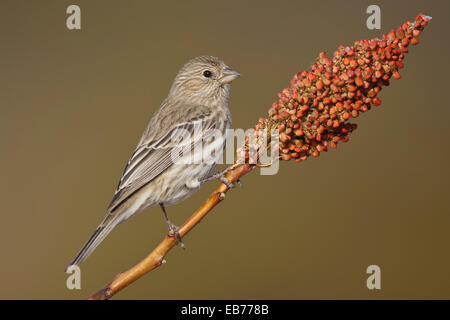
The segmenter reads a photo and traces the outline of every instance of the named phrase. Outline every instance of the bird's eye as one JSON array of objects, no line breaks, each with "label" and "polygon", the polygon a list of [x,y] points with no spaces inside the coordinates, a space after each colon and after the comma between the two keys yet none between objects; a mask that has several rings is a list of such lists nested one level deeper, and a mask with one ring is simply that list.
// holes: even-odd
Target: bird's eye
[{"label": "bird's eye", "polygon": [[212,72],[208,70],[207,70],[203,72],[203,76],[208,78],[212,76]]}]

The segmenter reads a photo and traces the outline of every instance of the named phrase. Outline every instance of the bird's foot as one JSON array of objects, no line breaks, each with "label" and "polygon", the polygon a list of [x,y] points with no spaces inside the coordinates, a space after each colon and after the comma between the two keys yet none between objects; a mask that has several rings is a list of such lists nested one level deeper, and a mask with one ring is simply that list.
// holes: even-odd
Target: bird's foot
[{"label": "bird's foot", "polygon": [[231,183],[226,179],[224,175],[223,175],[219,177],[219,180],[223,183],[229,188],[232,189],[230,188],[234,188],[236,187],[235,183]]},{"label": "bird's foot", "polygon": [[225,174],[232,170],[237,166],[235,165],[231,165],[233,166],[230,166],[225,169],[224,170],[211,175],[212,176],[207,177],[200,182],[203,183],[212,180],[218,179],[222,180],[221,178],[225,176]]},{"label": "bird's foot", "polygon": [[174,236],[176,237],[178,241],[177,244],[181,244],[180,245],[184,250],[186,247],[178,231],[178,227],[171,222],[169,220],[168,224],[169,230],[169,236],[174,237]]},{"label": "bird's foot", "polygon": [[[229,188],[234,188],[236,187],[235,183],[230,183],[227,178],[226,180],[225,174],[234,169],[237,165],[233,165],[220,172],[214,174],[209,177],[208,177],[200,182],[203,183],[211,180],[218,179],[223,183]],[[243,186],[240,180],[235,181],[238,183],[241,188]]]},{"label": "bird's foot", "polygon": [[[219,177],[219,180],[223,183],[229,188],[232,189],[230,188],[235,188],[236,186],[236,184],[235,183],[231,183],[226,179],[225,175],[223,175]],[[243,185],[240,180],[235,181],[238,183],[240,187],[243,187]]]}]

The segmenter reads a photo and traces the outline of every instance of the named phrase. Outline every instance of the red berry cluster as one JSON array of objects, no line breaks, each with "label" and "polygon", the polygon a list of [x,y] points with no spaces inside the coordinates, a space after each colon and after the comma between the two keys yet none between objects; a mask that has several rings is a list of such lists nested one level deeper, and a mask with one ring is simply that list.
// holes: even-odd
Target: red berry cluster
[{"label": "red berry cluster", "polygon": [[356,41],[353,46],[340,46],[334,53],[333,59],[328,58],[324,52],[320,53],[310,72],[304,71],[297,73],[291,80],[291,85],[278,94],[279,100],[274,103],[269,111],[269,119],[260,119],[255,129],[270,128],[278,127],[280,135],[280,155],[282,160],[294,159],[299,162],[307,159],[310,155],[317,157],[329,148],[336,148],[339,141],[345,142],[349,140],[348,134],[355,129],[357,125],[347,122],[351,118],[356,118],[360,113],[370,110],[372,105],[377,106],[381,104],[381,100],[377,96],[383,86],[388,86],[390,78],[400,79],[399,69],[403,68],[403,60],[409,44],[414,45],[418,43],[417,37],[432,18],[421,14],[412,22],[408,22],[378,39]]}]

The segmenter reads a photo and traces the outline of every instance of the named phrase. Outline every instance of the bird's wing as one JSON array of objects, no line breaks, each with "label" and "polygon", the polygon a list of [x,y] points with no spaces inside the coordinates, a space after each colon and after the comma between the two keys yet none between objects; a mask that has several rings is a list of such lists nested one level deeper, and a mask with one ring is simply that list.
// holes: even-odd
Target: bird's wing
[{"label": "bird's wing", "polygon": [[[169,128],[166,133],[161,136],[160,132],[143,138],[131,157],[127,164],[120,180],[113,198],[108,208],[108,212],[112,212],[117,207],[145,185],[150,182],[174,164],[181,150],[185,154],[192,151],[195,145],[200,143],[204,140],[209,139],[207,135],[215,129],[217,124],[217,117],[215,113],[211,111],[200,110],[198,107],[196,112],[191,112],[191,116],[184,121],[165,126]],[[174,120],[165,119],[169,123]],[[152,122],[148,125],[151,126]]]}]

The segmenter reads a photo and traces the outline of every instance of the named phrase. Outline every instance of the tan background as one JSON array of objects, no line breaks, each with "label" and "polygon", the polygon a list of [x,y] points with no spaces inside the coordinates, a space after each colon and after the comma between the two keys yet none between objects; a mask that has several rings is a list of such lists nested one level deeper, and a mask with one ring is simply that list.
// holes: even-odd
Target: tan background
[{"label": "tan background", "polygon": [[[103,217],[121,173],[146,124],[166,94],[177,70],[191,57],[207,54],[219,56],[244,75],[233,86],[230,105],[235,128],[249,128],[265,112],[294,73],[308,68],[320,51],[326,50],[330,55],[339,44],[352,44],[354,40],[375,37],[424,11],[435,18],[406,58],[403,78],[381,92],[382,106],[356,119],[359,126],[348,144],[302,164],[284,162],[277,176],[260,176],[257,171],[244,178],[244,188],[231,191],[224,202],[185,239],[187,251],[176,248],[167,256],[167,264],[120,293],[116,298],[163,299],[181,298],[280,299],[334,298],[450,298],[450,232],[449,73],[449,1],[228,1],[216,2],[168,1],[153,4],[149,1],[75,1],[82,9],[82,31],[68,31],[65,25],[67,1],[2,1],[0,5],[0,166],[1,170],[0,279],[0,298],[82,299],[145,256],[162,238],[167,228],[159,208],[151,208],[116,229],[82,266],[82,291],[70,291],[65,288],[66,275],[62,272]],[[176,224],[181,224],[206,198],[218,182],[211,182],[185,202],[167,209]],[[382,5],[382,30],[368,30],[365,25],[367,5],[375,3]],[[365,268],[374,263],[382,269],[382,289],[377,292],[367,290]]]}]

